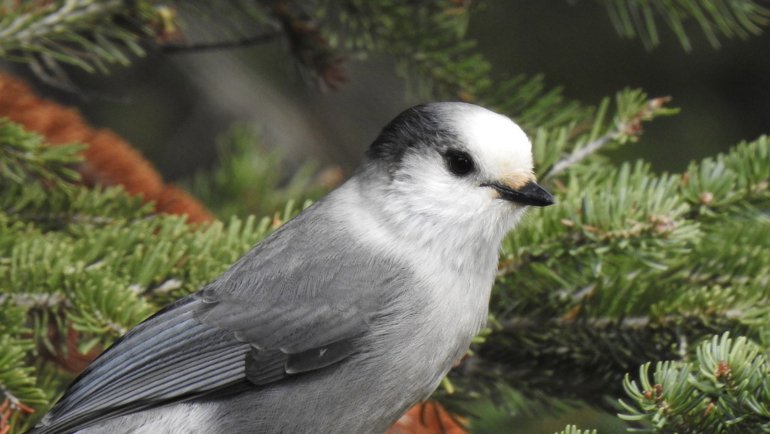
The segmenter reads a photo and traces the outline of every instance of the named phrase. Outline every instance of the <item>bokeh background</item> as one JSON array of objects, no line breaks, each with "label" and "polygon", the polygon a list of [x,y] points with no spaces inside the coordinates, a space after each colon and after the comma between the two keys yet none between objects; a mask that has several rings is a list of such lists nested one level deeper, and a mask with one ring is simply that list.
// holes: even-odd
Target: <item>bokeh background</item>
[{"label": "bokeh background", "polygon": [[[82,90],[77,93],[60,91],[39,82],[22,67],[14,66],[15,72],[26,76],[45,95],[80,108],[93,125],[113,128],[152,160],[168,180],[178,181],[214,164],[216,140],[236,122],[252,125],[260,131],[261,146],[283,149],[287,173],[309,159],[324,165],[337,165],[350,172],[381,127],[397,113],[424,98],[395,73],[393,61],[386,57],[348,58],[344,67],[349,80],[337,90],[324,90],[307,80],[286,54],[285,42],[276,41],[256,46],[226,50],[169,54],[152,52],[129,68],[114,68],[108,77],[72,71],[73,80]],[[641,87],[652,96],[670,95],[681,114],[649,123],[641,141],[614,153],[615,160],[644,158],[658,171],[681,171],[688,162],[722,151],[740,141],[753,139],[770,128],[770,35],[722,41],[720,48],[713,47],[698,30],[691,32],[693,49],[687,52],[667,28],[662,28],[662,45],[647,51],[638,39],[623,39],[616,34],[604,8],[595,1],[553,1],[480,2],[471,19],[469,37],[478,41],[478,48],[493,62],[495,76],[508,77],[520,74],[544,74],[548,86],[561,85],[566,96],[592,105],[623,87]]]}]

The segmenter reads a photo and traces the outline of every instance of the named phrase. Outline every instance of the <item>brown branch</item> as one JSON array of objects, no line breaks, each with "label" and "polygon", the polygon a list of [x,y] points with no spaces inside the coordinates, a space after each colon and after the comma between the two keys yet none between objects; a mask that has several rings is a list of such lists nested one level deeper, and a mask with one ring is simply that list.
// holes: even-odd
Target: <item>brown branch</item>
[{"label": "brown branch", "polygon": [[277,30],[276,31],[268,32],[248,37],[232,40],[212,42],[187,44],[166,44],[160,45],[161,51],[168,54],[182,54],[196,52],[217,50],[226,49],[237,49],[256,45],[273,41],[284,35],[283,31]]}]

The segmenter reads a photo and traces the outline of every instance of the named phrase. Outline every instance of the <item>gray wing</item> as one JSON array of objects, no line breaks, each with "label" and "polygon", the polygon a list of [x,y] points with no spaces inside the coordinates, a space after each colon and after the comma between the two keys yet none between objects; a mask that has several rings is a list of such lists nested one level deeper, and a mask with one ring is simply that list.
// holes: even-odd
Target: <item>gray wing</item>
[{"label": "gray wing", "polygon": [[367,317],[353,307],[342,311],[329,305],[303,306],[293,309],[272,307],[268,310],[231,300],[218,301],[198,297],[188,299],[137,327],[92,364],[75,382],[42,422],[38,432],[69,432],[110,417],[170,402],[192,398],[247,382],[255,387],[282,379],[288,375],[323,368],[341,360],[356,351],[355,338],[365,333],[368,328]]},{"label": "gray wing", "polygon": [[213,292],[203,292],[204,305],[198,312],[197,318],[202,323],[220,329],[230,331],[236,340],[249,343],[251,350],[245,360],[245,377],[254,385],[270,383],[287,375],[318,369],[332,364],[352,354],[356,349],[354,340],[368,331],[372,313],[365,313],[357,306],[342,302],[335,305],[324,303],[302,303],[266,306],[255,313],[254,307],[235,299],[223,298]]},{"label": "gray wing", "polygon": [[[37,433],[72,432],[107,418],[163,404],[223,392],[230,388],[253,387],[274,382],[293,374],[320,369],[340,361],[359,350],[359,338],[367,333],[370,324],[384,301],[372,296],[372,288],[393,283],[393,267],[375,263],[344,241],[333,237],[314,252],[314,261],[296,260],[294,251],[310,248],[300,240],[312,239],[298,230],[282,241],[278,233],[251,252],[208,288],[165,309],[132,330],[86,369],[32,432]],[[342,245],[348,248],[346,257],[339,257]]]}]

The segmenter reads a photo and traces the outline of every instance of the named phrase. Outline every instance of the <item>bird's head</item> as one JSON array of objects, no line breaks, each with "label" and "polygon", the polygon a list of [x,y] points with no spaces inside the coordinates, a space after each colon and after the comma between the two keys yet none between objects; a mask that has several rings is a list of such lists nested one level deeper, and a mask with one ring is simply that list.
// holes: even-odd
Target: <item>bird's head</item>
[{"label": "bird's head", "polygon": [[375,200],[381,201],[384,212],[392,216],[400,216],[404,219],[423,219],[425,226],[437,226],[439,222],[454,225],[475,225],[481,228],[499,228],[504,232],[509,230],[527,206],[545,206],[553,204],[553,196],[535,182],[530,141],[520,127],[508,118],[476,105],[454,102],[443,102],[416,106],[403,112],[387,125],[368,151],[368,160],[360,176],[377,182],[368,182],[373,190],[368,192]]}]

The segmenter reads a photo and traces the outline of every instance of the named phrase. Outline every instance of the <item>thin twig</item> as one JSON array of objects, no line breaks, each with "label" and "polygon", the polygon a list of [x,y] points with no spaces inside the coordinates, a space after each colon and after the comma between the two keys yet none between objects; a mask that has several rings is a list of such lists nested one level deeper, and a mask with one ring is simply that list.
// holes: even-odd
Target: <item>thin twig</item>
[{"label": "thin twig", "polygon": [[[633,330],[642,329],[653,325],[657,325],[680,322],[689,318],[698,318],[697,314],[691,316],[686,315],[670,315],[659,318],[654,318],[647,316],[627,317],[622,319],[605,317],[595,318],[568,319],[564,318],[553,318],[545,320],[531,317],[521,317],[511,318],[500,323],[502,328],[506,332],[520,334],[529,329],[536,329],[541,330],[546,327],[552,326],[559,327],[573,327],[580,325],[596,329],[603,329],[611,327],[617,330]],[[744,311],[737,309],[732,309],[722,312],[721,317],[728,320],[735,320],[743,317]]]},{"label": "thin twig", "polygon": [[38,223],[45,223],[52,222],[60,225],[76,223],[77,224],[83,224],[106,225],[116,221],[119,219],[102,216],[95,216],[83,214],[69,214],[63,211],[62,212],[37,214],[25,212],[20,212],[9,209],[3,209],[3,213],[16,218],[31,221]]},{"label": "thin twig", "polygon": [[578,163],[597,151],[609,142],[617,138],[625,128],[621,125],[620,127],[589,143],[585,146],[572,152],[571,154],[554,164],[548,172],[542,177],[545,179],[551,178],[561,173],[571,166]]},{"label": "thin twig", "polygon": [[4,294],[0,294],[0,305],[4,304],[9,301],[16,306],[31,308],[45,308],[49,309],[67,301],[66,297],[58,293],[8,293]]},{"label": "thin twig", "polygon": [[241,48],[253,45],[270,42],[283,35],[283,31],[273,31],[249,37],[227,41],[221,41],[210,43],[182,44],[172,44],[160,45],[163,52],[171,54],[195,52],[224,49],[230,49]]},{"label": "thin twig", "polygon": [[614,129],[593,141],[589,143],[585,146],[575,150],[569,155],[554,164],[550,169],[543,177],[543,179],[551,178],[563,172],[571,166],[578,163],[599,150],[608,143],[626,136],[638,136],[641,132],[641,126],[642,122],[651,120],[671,98],[667,96],[649,99],[643,107],[635,114],[626,119],[621,122],[617,122]]},{"label": "thin twig", "polygon": [[[34,413],[34,409],[22,403],[20,399],[11,393],[11,392],[4,384],[0,384],[0,393],[6,398],[2,401],[3,405],[2,411],[0,413],[8,411],[20,411],[29,414]],[[7,423],[7,420],[2,421]],[[0,424],[0,429],[2,426]]]},{"label": "thin twig", "polygon": [[33,56],[29,56],[28,64],[34,75],[44,83],[49,85],[59,90],[71,93],[79,94],[80,90],[70,79],[64,71],[53,62],[45,60],[51,57],[41,54],[40,57],[49,69],[47,70],[39,60]]}]

